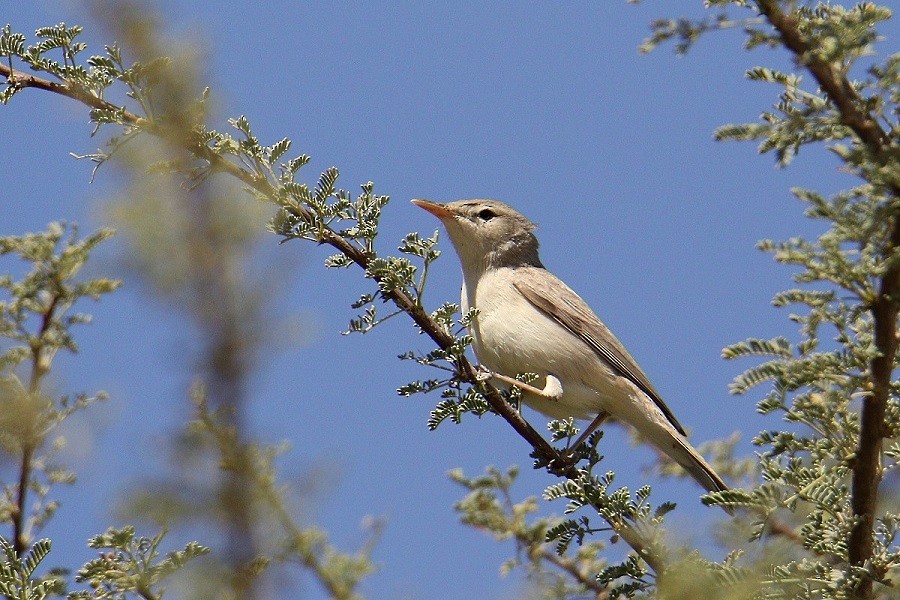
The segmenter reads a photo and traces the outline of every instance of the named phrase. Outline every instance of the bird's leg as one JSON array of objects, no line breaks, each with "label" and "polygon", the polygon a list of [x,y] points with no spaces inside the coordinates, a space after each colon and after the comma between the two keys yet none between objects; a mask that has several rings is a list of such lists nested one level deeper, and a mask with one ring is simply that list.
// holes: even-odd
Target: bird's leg
[{"label": "bird's leg", "polygon": [[561,383],[558,378],[550,374],[547,375],[546,380],[545,387],[541,389],[511,377],[490,371],[481,366],[479,370],[478,380],[485,381],[494,378],[546,399],[557,401],[562,397],[563,391]]},{"label": "bird's leg", "polygon": [[577,462],[576,452],[580,445],[585,442],[592,433],[609,417],[609,413],[604,412],[600,412],[595,418],[576,440],[574,444],[570,445],[565,452],[563,452],[559,460],[551,463],[551,472],[560,475],[564,473]]},{"label": "bird's leg", "polygon": [[600,412],[584,431],[583,431],[574,444],[569,447],[567,454],[569,454],[579,447],[583,443],[584,443],[591,434],[598,429],[609,416],[609,413],[604,412]]}]

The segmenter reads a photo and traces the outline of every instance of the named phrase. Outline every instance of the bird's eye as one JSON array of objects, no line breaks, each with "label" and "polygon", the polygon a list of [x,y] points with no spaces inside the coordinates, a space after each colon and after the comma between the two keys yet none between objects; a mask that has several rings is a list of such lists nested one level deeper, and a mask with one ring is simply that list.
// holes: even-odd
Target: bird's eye
[{"label": "bird's eye", "polygon": [[484,221],[488,221],[496,216],[494,212],[491,209],[485,208],[478,213],[478,217]]}]

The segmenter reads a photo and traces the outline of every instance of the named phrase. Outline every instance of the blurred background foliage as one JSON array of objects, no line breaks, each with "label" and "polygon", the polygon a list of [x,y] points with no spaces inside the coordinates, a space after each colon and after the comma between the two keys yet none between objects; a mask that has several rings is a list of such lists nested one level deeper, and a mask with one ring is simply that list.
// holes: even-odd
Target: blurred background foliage
[{"label": "blurred background foliage", "polygon": [[[0,575],[0,592],[11,598],[37,598],[69,592],[78,598],[162,598],[278,598],[299,594],[301,571],[330,598],[360,598],[359,583],[377,569],[372,557],[383,523],[360,514],[367,527],[352,550],[343,550],[306,517],[303,504],[322,473],[282,475],[276,461],[286,447],[255,438],[247,423],[251,388],[271,354],[303,340],[304,325],[284,309],[286,284],[297,266],[275,249],[271,233],[333,245],[340,253],[328,266],[361,265],[374,284],[354,308],[366,308],[356,330],[376,326],[379,300],[393,301],[442,347],[434,354],[412,356],[420,362],[465,370],[465,339],[440,340],[460,331],[451,305],[427,316],[420,301],[434,240],[407,237],[398,257],[377,255],[374,242],[385,202],[367,182],[357,198],[336,187],[337,171],[328,170],[307,186],[295,177],[309,157],[280,162],[290,143],[261,144],[244,118],[230,120],[234,133],[218,132],[214,98],[203,87],[203,49],[165,36],[158,16],[139,3],[98,3],[91,23],[120,44],[83,67],[78,28],[55,26],[37,32],[46,41],[25,52],[16,34],[7,28],[0,51],[73,86],[65,94],[90,105],[95,124],[118,126],[113,140],[89,158],[121,186],[104,204],[103,219],[117,228],[126,245],[119,268],[184,321],[193,341],[184,358],[193,383],[184,395],[193,417],[152,451],[167,456],[167,469],[135,483],[118,505],[120,517],[154,533],[144,537],[129,525],[100,534],[88,542],[101,555],[78,570],[38,569],[52,548],[37,538],[56,508],[51,487],[75,479],[56,459],[65,446],[56,429],[69,415],[104,397],[103,392],[57,394],[43,385],[58,350],[76,351],[77,328],[90,318],[70,310],[86,298],[97,299],[119,287],[117,279],[84,277],[81,270],[95,247],[113,234],[107,229],[82,237],[75,227],[52,223],[45,232],[3,238],[0,249],[29,263],[24,279],[4,278],[2,384],[0,439],[8,461],[0,517],[12,527]],[[721,542],[732,551],[718,563],[667,537],[661,525],[669,503],[649,504],[649,488],[616,488],[613,474],[594,470],[601,455],[586,452],[584,470],[545,490],[545,498],[568,500],[567,512],[591,508],[603,518],[537,516],[537,499],[515,500],[511,490],[518,471],[489,468],[481,478],[451,473],[468,494],[455,506],[462,522],[501,540],[512,540],[515,552],[502,571],[524,568],[534,598],[657,596],[669,598],[834,597],[888,597],[897,566],[895,498],[880,504],[875,553],[865,565],[849,564],[847,539],[854,524],[847,478],[859,429],[853,400],[869,390],[866,369],[873,356],[872,322],[866,313],[880,278],[897,264],[886,223],[897,215],[897,56],[870,70],[865,110],[890,124],[883,155],[865,146],[819,90],[799,90],[796,80],[772,70],[754,70],[749,77],[785,87],[776,111],[763,117],[766,124],[727,126],[717,132],[722,139],[759,140],[786,165],[802,145],[824,140],[868,186],[827,199],[805,190],[794,192],[810,206],[808,215],[837,225],[812,245],[799,240],[763,243],[781,262],[804,267],[797,282],[828,282],[860,296],[852,302],[820,291],[786,292],[779,302],[810,310],[796,318],[805,337],[797,348],[780,339],[750,340],[725,349],[726,358],[766,356],[771,360],[737,378],[734,391],[744,393],[765,382],[773,385],[758,410],[784,413],[787,423],[807,425],[814,433],[762,432],[756,444],[769,447],[758,461],[734,456],[735,439],[708,444],[718,468],[741,488],[713,496],[710,502],[748,510],[721,527]],[[868,54],[876,24],[888,17],[882,8],[861,4],[855,12],[777,2],[796,13],[808,38],[827,42],[801,59],[849,65]],[[674,39],[682,53],[704,32],[741,25],[746,28],[749,46],[785,43],[757,14],[744,21],[717,16],[705,21],[660,20],[643,49]],[[456,413],[496,411],[491,389],[471,381],[471,391],[448,381],[409,387],[410,392],[447,388]],[[861,243],[862,286],[851,262],[822,270],[823,259],[841,256],[848,242]],[[817,353],[822,322],[837,327],[839,348]],[[199,540],[165,552],[164,531]],[[896,382],[891,382],[887,424],[897,423]],[[771,2],[757,2],[757,9],[775,24]],[[571,424],[555,424],[555,441],[565,440]],[[680,475],[670,464],[661,463],[658,473]],[[19,91],[11,80],[4,99]],[[884,455],[895,461],[896,442]],[[630,550],[612,546],[624,538]],[[890,424],[884,437],[897,437]]]}]

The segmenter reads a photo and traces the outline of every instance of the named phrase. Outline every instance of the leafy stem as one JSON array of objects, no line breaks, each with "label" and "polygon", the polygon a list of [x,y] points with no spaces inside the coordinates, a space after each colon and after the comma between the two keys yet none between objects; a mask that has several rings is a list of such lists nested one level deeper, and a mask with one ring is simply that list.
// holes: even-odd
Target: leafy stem
[{"label": "leafy stem", "polygon": [[[53,81],[0,64],[0,74],[6,78],[8,87],[0,100],[7,101],[16,93],[29,88],[47,91],[73,99],[91,108],[92,119],[99,123],[113,123],[125,127],[126,133],[143,132],[161,139],[207,163],[206,173],[224,173],[241,181],[256,195],[282,207],[273,229],[288,239],[298,237],[329,245],[342,255],[338,266],[354,264],[379,285],[379,295],[407,314],[421,331],[428,335],[439,348],[450,351],[458,344],[457,338],[426,312],[421,302],[422,289],[398,284],[394,271],[375,255],[372,245],[378,214],[387,198],[371,196],[371,184],[365,185],[355,215],[343,193],[333,191],[337,170],[331,168],[323,174],[314,193],[293,181],[293,173],[309,160],[303,156],[280,166],[282,176],[273,181],[270,174],[275,171],[258,168],[260,161],[274,162],[271,158],[283,145],[264,148],[258,144],[244,118],[233,120],[231,124],[244,134],[240,143],[227,135],[208,131],[196,122],[189,130],[168,124],[164,119],[139,115],[103,99],[103,90],[116,80],[133,79],[115,61],[92,57],[93,70],[79,78],[66,78],[52,71],[61,81]],[[475,367],[462,354],[455,356],[458,380],[474,385],[493,409],[528,442],[545,463],[560,462],[561,454],[524,420],[517,410],[506,401],[494,386],[479,380]],[[609,523],[652,569],[660,572],[663,567],[661,546],[624,521],[616,520]],[[15,38],[6,28],[5,41],[0,38],[0,53],[15,54],[35,70],[47,70],[47,61],[27,54],[23,39]],[[326,221],[332,217],[355,217],[360,226],[343,233],[334,230]],[[580,477],[579,471],[573,465],[559,475],[573,479]],[[338,203],[326,206],[325,199],[336,195]],[[426,263],[437,257],[433,254],[426,257]],[[102,155],[97,158],[102,162],[107,157]],[[236,156],[236,162],[226,155]]]},{"label": "leafy stem", "polygon": [[[871,361],[871,391],[863,400],[858,447],[853,466],[852,489],[852,507],[857,519],[849,540],[849,561],[861,567],[872,558],[874,550],[873,530],[878,492],[882,474],[881,459],[883,440],[887,435],[885,419],[898,343],[897,333],[898,303],[900,299],[900,264],[895,260],[890,260],[881,278],[877,297],[869,306],[874,323],[874,339],[878,354]],[[836,106],[842,123],[851,129],[877,163],[897,165],[896,146],[889,135],[867,109],[854,84],[846,75],[847,70],[842,62],[824,60],[819,56],[801,31],[797,14],[784,12],[776,0],[756,0],[757,7],[779,34],[783,43],[814,77],[832,103]],[[900,196],[900,188],[895,169],[893,178],[885,182],[894,199],[894,207],[890,215],[890,233],[880,253],[885,257],[892,257],[900,245],[900,211],[895,203]],[[872,598],[874,584],[870,578],[863,578],[857,590],[861,598]]]}]

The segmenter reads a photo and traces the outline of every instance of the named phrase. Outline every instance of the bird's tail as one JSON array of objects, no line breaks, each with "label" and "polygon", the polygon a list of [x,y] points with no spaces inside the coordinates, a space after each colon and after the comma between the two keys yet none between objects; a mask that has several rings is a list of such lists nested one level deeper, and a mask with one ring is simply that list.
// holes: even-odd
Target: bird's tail
[{"label": "bird's tail", "polygon": [[722,479],[689,442],[680,436],[672,435],[672,446],[668,454],[681,466],[702,486],[709,492],[725,491],[729,488]]},{"label": "bird's tail", "polygon": [[[708,492],[721,492],[729,489],[723,480],[680,432],[676,424],[647,395],[635,395],[637,401],[617,406],[622,412],[621,418],[633,426],[643,438],[681,466]],[[723,507],[727,512],[731,513],[731,508]]]}]

